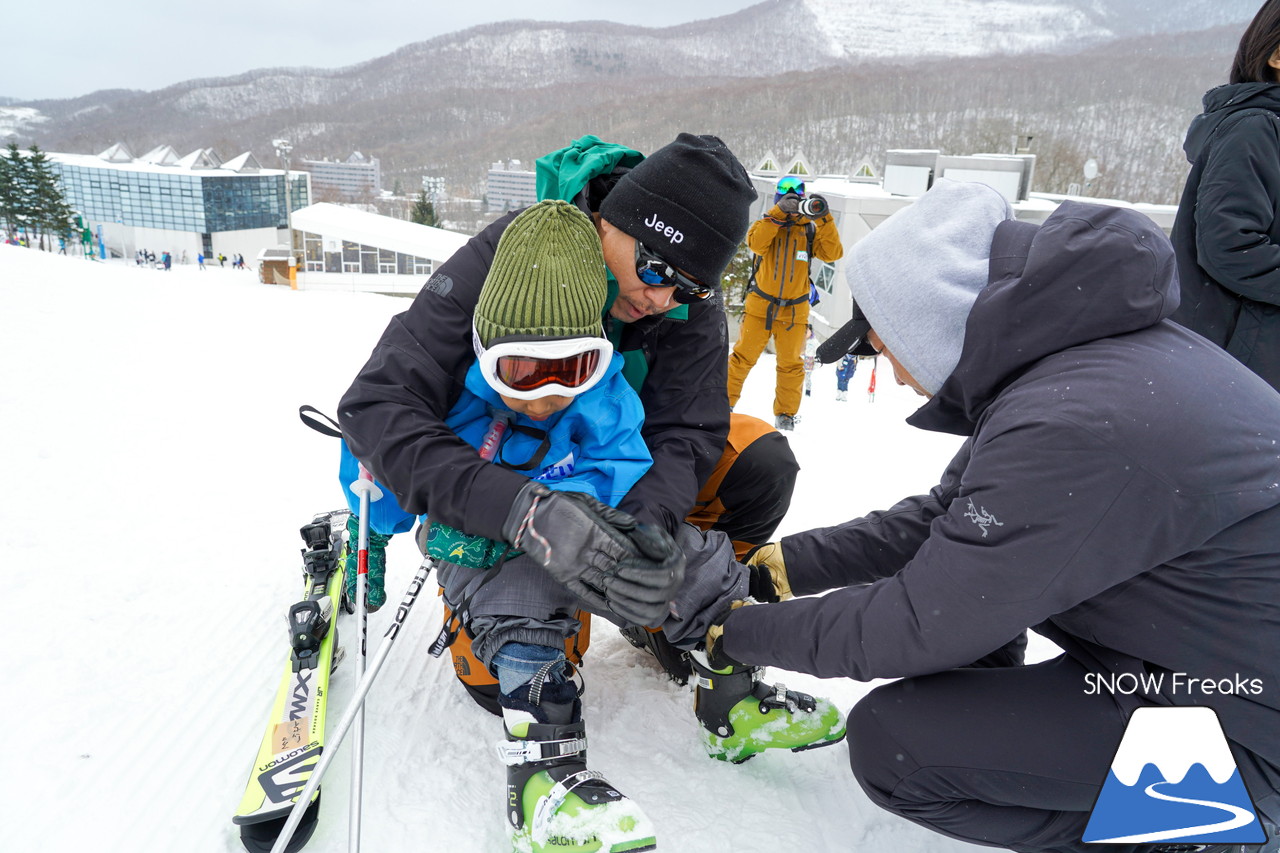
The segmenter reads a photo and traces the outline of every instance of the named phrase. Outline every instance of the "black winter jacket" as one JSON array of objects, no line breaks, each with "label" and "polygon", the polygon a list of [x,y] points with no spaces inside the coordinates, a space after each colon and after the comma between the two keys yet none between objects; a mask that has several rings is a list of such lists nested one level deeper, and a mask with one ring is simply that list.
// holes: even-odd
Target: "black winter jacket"
[{"label": "black winter jacket", "polygon": [[1226,353],[1166,319],[1178,303],[1172,246],[1155,225],[1134,211],[1066,202],[1040,226],[1014,221],[1001,223],[994,236],[989,283],[971,310],[959,365],[937,394],[908,420],[917,427],[970,436],[931,493],[835,527],[804,532],[781,540],[791,585],[798,595],[835,590],[826,596],[738,609],[725,621],[724,648],[735,659],[821,675],[869,679],[927,674],[970,664],[1034,626],[1095,673],[1171,671],[1199,678],[1259,680],[1260,691],[1204,694],[1165,679],[1165,691],[1148,702],[1213,705],[1231,738],[1280,765],[1280,395]]},{"label": "black winter jacket", "polygon": [[[392,319],[369,359],[339,403],[339,422],[350,449],[381,483],[391,488],[404,510],[433,517],[472,534],[501,540],[503,524],[516,494],[528,478],[480,459],[474,448],[454,435],[443,421],[463,388],[466,371],[475,358],[471,331],[474,309],[502,232],[518,211],[499,219],[467,243],[431,277],[408,310]],[[650,368],[639,394],[646,413],[642,433],[653,457],[653,466],[630,491],[619,507],[646,522],[664,525],[671,532],[692,508],[700,483],[706,479],[723,450],[728,430],[726,323],[720,296],[689,307],[688,320],[649,316],[624,327],[619,351],[642,350]]]},{"label": "black winter jacket", "polygon": [[1192,121],[1183,147],[1191,166],[1172,234],[1177,255],[1182,294],[1181,305],[1172,318],[1225,349],[1280,390],[1280,214],[1280,84],[1249,83],[1218,86],[1204,95],[1204,113]]}]

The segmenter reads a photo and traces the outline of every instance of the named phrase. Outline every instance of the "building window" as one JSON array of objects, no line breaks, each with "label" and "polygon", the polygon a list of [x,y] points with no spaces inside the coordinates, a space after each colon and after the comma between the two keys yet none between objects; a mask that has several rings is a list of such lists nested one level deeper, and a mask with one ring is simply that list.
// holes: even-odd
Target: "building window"
[{"label": "building window", "polygon": [[378,272],[381,274],[395,274],[397,270],[396,259],[396,254],[393,250],[378,249]]},{"label": "building window", "polygon": [[414,257],[414,274],[419,275],[426,275],[428,276],[432,274],[432,262],[430,259]]}]

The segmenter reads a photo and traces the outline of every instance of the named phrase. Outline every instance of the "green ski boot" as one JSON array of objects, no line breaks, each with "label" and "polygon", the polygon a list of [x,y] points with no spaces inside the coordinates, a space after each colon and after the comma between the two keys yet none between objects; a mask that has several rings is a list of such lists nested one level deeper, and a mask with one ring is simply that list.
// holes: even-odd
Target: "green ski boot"
[{"label": "green ski boot", "polygon": [[573,681],[545,683],[548,666],[510,695],[500,696],[507,739],[496,746],[500,758],[507,767],[506,814],[513,847],[517,853],[635,853],[657,849],[653,826],[637,804],[616,790],[599,772],[587,770],[585,726],[580,717],[579,689]]},{"label": "green ski boot", "polygon": [[705,652],[696,649],[688,654],[695,678],[695,713],[703,728],[704,743],[710,756],[719,760],[741,763],[768,749],[784,748],[796,752],[830,745],[841,741],[845,735],[844,716],[830,701],[787,689],[784,684],[768,685],[761,680],[763,668],[732,665],[719,670],[711,668]]},{"label": "green ski boot", "polygon": [[[392,536],[376,533],[371,529],[368,534],[368,569],[366,579],[366,606],[369,613],[375,612],[386,602],[385,583],[386,547]],[[359,519],[355,514],[350,514],[347,521],[348,538],[346,543],[343,600],[347,613],[353,613],[356,593],[358,562],[358,541]]]}]

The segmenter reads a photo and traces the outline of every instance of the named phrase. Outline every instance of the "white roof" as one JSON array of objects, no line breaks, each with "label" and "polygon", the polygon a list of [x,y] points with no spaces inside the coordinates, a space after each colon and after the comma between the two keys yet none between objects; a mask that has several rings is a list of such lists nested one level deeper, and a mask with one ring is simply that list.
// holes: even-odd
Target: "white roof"
[{"label": "white roof", "polygon": [[[200,176],[216,175],[218,171],[246,172],[263,176],[284,175],[284,170],[260,168],[255,158],[248,153],[227,164],[217,164],[217,154],[210,149],[200,149],[168,165],[147,162],[141,159],[122,159],[127,156],[127,149],[120,145],[116,145],[99,155],[89,155],[52,152],[45,152],[50,159],[63,164],[102,169],[107,168],[120,171],[171,174],[185,173]],[[111,160],[110,156],[122,158]]]},{"label": "white roof", "polygon": [[245,152],[238,156],[221,164],[220,168],[241,173],[257,173],[262,171],[261,166],[251,152]]},{"label": "white roof", "polygon": [[317,203],[293,212],[291,219],[293,228],[319,234],[325,237],[347,240],[436,261],[444,261],[471,239],[466,235],[329,203]]}]

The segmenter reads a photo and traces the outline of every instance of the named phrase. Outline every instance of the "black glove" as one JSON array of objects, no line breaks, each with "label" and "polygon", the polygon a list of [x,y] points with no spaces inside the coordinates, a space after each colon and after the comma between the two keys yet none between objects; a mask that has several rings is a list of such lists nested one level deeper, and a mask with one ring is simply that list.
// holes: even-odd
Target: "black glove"
[{"label": "black glove", "polygon": [[669,603],[684,580],[685,557],[666,530],[639,524],[633,517],[581,493],[553,491],[531,480],[520,490],[503,527],[503,536],[515,547],[524,551],[583,602],[598,610],[611,611],[632,624],[657,626],[669,612]]},{"label": "black glove", "polygon": [[787,192],[777,203],[777,207],[785,214],[790,215],[794,215],[798,212],[801,200],[799,196],[793,193]]}]

